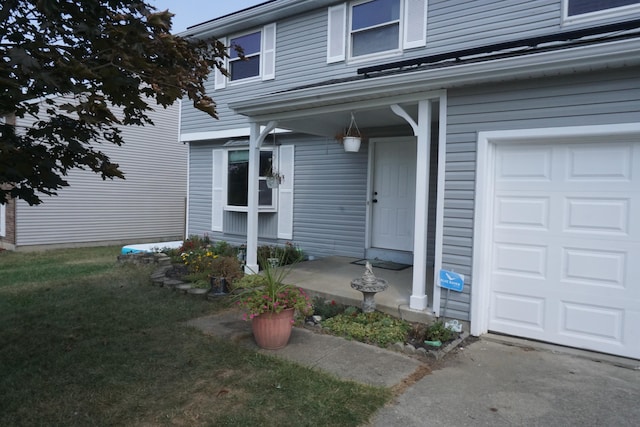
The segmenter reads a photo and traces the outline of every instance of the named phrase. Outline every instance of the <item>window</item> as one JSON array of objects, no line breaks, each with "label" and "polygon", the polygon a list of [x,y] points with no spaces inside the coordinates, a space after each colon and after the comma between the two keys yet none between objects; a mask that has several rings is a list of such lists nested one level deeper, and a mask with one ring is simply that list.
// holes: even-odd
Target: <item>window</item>
[{"label": "window", "polygon": [[[225,76],[217,70],[215,70],[215,89],[221,89],[226,87],[227,81],[234,82],[242,82],[260,80],[270,80],[275,78],[275,58],[276,24],[274,23],[264,26],[259,30],[234,36],[229,39],[229,59],[226,61],[225,66],[229,72],[230,77]],[[239,51],[233,47],[238,45],[242,50],[245,59],[240,59]],[[221,39],[222,43],[227,43],[227,39]]]},{"label": "window", "polygon": [[426,46],[427,0],[359,0],[334,6],[328,9],[327,63],[343,61],[347,59],[356,60],[372,59],[395,54],[400,54],[404,49],[408,49]]},{"label": "window", "polygon": [[351,6],[351,26],[350,30],[351,40],[351,56],[356,57],[381,52],[400,49],[400,0],[372,0],[362,3],[356,3]]},{"label": "window", "polygon": [[576,15],[612,9],[619,7],[636,4],[640,4],[640,0],[568,0],[568,16],[574,16]]},{"label": "window", "polygon": [[[261,31],[259,31],[231,39],[230,44],[230,50],[229,69],[231,81],[244,79],[261,75],[260,74]],[[244,60],[240,58],[240,52],[235,48],[239,46],[244,54]]]},{"label": "window", "polygon": [[[227,206],[246,208],[248,205],[248,176],[249,150],[228,150],[227,173]],[[275,203],[274,190],[268,188],[266,181],[267,172],[271,169],[274,159],[272,150],[262,150],[260,153],[259,178],[259,189],[258,204],[261,209],[275,209]]]},{"label": "window", "polygon": [[623,17],[627,15],[631,12],[636,12],[640,11],[640,0],[564,0],[563,5],[565,21],[577,21],[588,20],[619,16]]}]

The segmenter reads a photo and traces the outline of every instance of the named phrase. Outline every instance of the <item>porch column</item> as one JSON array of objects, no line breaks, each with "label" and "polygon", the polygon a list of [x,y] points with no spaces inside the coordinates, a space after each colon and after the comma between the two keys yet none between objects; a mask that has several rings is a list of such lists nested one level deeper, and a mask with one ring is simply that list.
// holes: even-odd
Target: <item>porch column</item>
[{"label": "porch column", "polygon": [[390,106],[393,112],[404,119],[411,125],[417,140],[416,181],[414,236],[414,247],[413,251],[414,259],[412,287],[412,294],[410,298],[410,308],[416,310],[426,310],[428,303],[428,297],[426,293],[427,261],[427,240],[428,214],[430,147],[431,139],[431,101],[422,99],[419,103],[417,124],[413,119],[403,108],[396,104]]},{"label": "porch column", "polygon": [[277,123],[272,120],[260,133],[260,124],[253,122],[250,123],[250,130],[248,176],[247,231],[247,246],[245,270],[245,274],[256,274],[259,270],[257,257],[258,237],[258,208],[259,172],[260,150],[262,143],[268,134],[276,127]]},{"label": "porch column", "polygon": [[423,310],[427,308],[428,300],[426,293],[427,263],[428,204],[429,194],[429,175],[431,132],[431,101],[427,100],[419,101],[418,119],[417,148],[416,183],[415,221],[413,287],[410,299],[410,309]]}]

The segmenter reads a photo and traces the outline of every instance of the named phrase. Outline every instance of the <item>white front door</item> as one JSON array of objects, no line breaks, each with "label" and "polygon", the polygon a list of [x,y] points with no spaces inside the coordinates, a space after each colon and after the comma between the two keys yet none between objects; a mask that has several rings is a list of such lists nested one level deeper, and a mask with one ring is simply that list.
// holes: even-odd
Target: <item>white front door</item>
[{"label": "white front door", "polygon": [[371,246],[377,248],[406,251],[413,251],[414,218],[416,167],[416,143],[414,138],[403,138],[396,140],[375,142],[374,149],[373,183],[372,188],[372,223]]},{"label": "white front door", "polygon": [[491,296],[489,322],[490,330],[640,359],[640,201],[640,135],[638,139],[612,142],[612,138],[603,137],[600,141],[587,143],[559,143],[553,140],[530,144],[497,144],[493,185],[493,219],[490,270]]}]

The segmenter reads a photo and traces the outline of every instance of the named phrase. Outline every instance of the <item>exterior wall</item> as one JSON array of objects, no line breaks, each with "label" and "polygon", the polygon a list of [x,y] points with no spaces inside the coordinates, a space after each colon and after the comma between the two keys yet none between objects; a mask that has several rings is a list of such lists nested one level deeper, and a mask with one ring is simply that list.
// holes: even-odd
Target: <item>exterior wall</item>
[{"label": "exterior wall", "polygon": [[[343,148],[335,140],[301,135],[278,136],[278,144],[295,144],[294,219],[293,242],[299,245],[306,254],[317,256],[338,255],[362,257],[364,252],[367,175],[367,147],[364,143],[359,153],[345,153]],[[214,238],[236,243],[244,243],[246,239],[246,213],[225,212],[224,221],[225,233],[211,232],[212,174],[212,150],[219,147],[222,142],[192,143],[190,150],[191,164],[190,179],[189,234],[207,234]],[[259,213],[259,237],[262,242],[275,242],[277,233],[275,226],[277,213]]]},{"label": "exterior wall", "polygon": [[[624,123],[640,121],[640,68],[619,70],[610,70],[605,73],[592,73],[457,89],[448,91],[448,112],[443,255],[443,268],[452,269],[468,277],[472,287],[474,280],[471,276],[474,197],[484,197],[474,194],[475,180],[477,132],[482,131]],[[447,312],[453,317],[468,319],[470,306],[470,286],[466,286],[463,293],[451,293]]]},{"label": "exterior wall", "polygon": [[0,248],[7,249],[15,249],[16,234],[15,231],[15,200],[11,198],[4,206],[4,210],[5,214],[4,218],[5,222],[5,235],[0,237]]},{"label": "exterior wall", "polygon": [[[156,126],[134,127],[123,127],[124,145],[120,147],[105,143],[98,147],[120,165],[126,179],[103,180],[91,171],[72,170],[67,177],[70,186],[59,191],[58,196],[48,197],[43,195],[43,203],[33,207],[19,200],[16,205],[16,247],[48,245],[81,245],[115,243],[134,243],[181,239],[184,233],[184,215],[186,191],[187,159],[187,147],[178,141],[179,115],[178,103],[167,109],[159,108],[151,115]],[[28,126],[29,122],[19,121],[18,126]]]},{"label": "exterior wall", "polygon": [[[247,118],[232,113],[227,103],[248,97],[258,98],[267,94],[333,79],[356,76],[358,68],[507,41],[576,29],[590,25],[598,25],[610,23],[612,19],[599,21],[567,25],[562,22],[562,0],[502,0],[498,1],[472,0],[460,1],[428,0],[427,29],[427,43],[425,47],[405,50],[402,55],[391,56],[363,62],[342,62],[327,64],[327,8],[323,7],[306,13],[277,22],[276,47],[276,71],[274,80],[227,84],[227,88],[214,90],[214,79],[210,78],[207,84],[207,91],[212,94],[218,105],[220,120],[215,121],[205,114],[197,110],[189,103],[183,103],[182,134],[188,133],[241,128],[248,128]],[[624,18],[628,19],[639,18],[640,14],[634,13]]]}]

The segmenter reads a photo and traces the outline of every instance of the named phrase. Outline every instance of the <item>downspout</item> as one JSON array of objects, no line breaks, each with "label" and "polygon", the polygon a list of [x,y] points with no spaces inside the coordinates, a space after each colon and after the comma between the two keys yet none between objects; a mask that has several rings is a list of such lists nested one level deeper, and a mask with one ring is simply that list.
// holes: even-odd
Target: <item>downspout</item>
[{"label": "downspout", "polygon": [[397,104],[391,105],[391,109],[395,114],[404,119],[410,124],[417,139],[416,178],[416,186],[414,222],[414,243],[413,256],[414,260],[412,286],[412,292],[409,305],[410,309],[422,311],[426,309],[428,304],[428,297],[426,293],[427,259],[428,198],[429,194],[429,163],[431,134],[431,125],[430,120],[431,104],[430,100],[421,100],[419,104],[417,123],[404,109]]},{"label": "downspout", "polygon": [[258,274],[259,268],[257,257],[258,239],[258,213],[259,205],[258,200],[260,148],[265,139],[269,134],[277,125],[277,121],[270,121],[261,132],[259,123],[254,122],[250,122],[249,160],[247,218],[247,249],[245,269],[245,274]]}]

